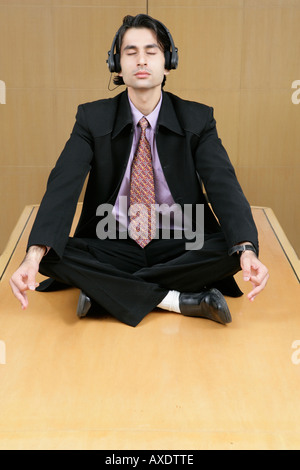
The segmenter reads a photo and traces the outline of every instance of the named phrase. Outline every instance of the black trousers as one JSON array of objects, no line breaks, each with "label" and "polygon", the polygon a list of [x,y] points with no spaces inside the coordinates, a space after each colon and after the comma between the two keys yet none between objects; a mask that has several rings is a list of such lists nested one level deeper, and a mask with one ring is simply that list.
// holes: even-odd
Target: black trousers
[{"label": "black trousers", "polygon": [[[186,250],[187,239],[153,239],[146,248],[142,249],[130,238],[123,240],[110,240],[70,238],[66,246],[63,257],[59,260],[53,255],[51,250],[43,259],[40,265],[40,273],[63,285],[76,287],[84,291],[92,301],[91,313],[100,313],[109,314],[121,321],[131,326],[135,326],[162,301],[170,290],[176,290],[180,292],[199,292],[206,288],[217,287],[225,295],[230,295],[235,297],[243,295],[232,276],[240,270],[239,258],[235,256],[229,257],[227,253],[228,249],[222,233],[218,233],[206,237],[203,247],[199,250]],[[56,290],[47,281],[37,290]]]}]

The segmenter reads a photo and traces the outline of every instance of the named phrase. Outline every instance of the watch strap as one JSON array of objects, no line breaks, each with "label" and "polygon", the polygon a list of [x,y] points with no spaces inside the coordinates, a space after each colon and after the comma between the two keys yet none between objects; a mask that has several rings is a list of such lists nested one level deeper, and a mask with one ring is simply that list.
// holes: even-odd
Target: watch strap
[{"label": "watch strap", "polygon": [[240,244],[242,245],[236,245],[231,248],[228,252],[228,255],[231,256],[236,253],[236,254],[240,255],[244,252],[247,251],[251,251],[255,253],[257,256],[257,252],[254,246],[252,245]]}]

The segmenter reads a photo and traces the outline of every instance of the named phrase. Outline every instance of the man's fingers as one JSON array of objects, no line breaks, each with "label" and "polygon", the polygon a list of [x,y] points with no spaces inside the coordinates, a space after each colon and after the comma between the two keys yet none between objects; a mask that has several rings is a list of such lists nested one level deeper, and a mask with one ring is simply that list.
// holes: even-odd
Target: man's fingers
[{"label": "man's fingers", "polygon": [[20,291],[24,291],[28,288],[27,285],[27,276],[25,276],[21,273],[15,273],[12,277],[10,281],[10,285],[14,291],[13,287],[15,287]]},{"label": "man's fingers", "polygon": [[248,299],[252,301],[253,301],[258,294],[259,294],[262,289],[262,287],[260,286],[256,286],[248,295]]},{"label": "man's fingers", "polygon": [[241,266],[243,273],[243,277],[244,281],[249,281],[252,283],[253,287],[252,291],[248,295],[249,300],[253,301],[258,294],[264,289],[267,283],[269,276],[268,270],[256,257],[254,258],[251,256],[243,256],[241,259]]},{"label": "man's fingers", "polygon": [[250,279],[254,288],[248,295],[249,300],[253,301],[258,294],[264,289],[268,281],[269,277],[269,273],[267,272],[257,276],[252,276]]},{"label": "man's fingers", "polygon": [[27,272],[27,288],[30,290],[35,290],[35,289],[37,285],[35,278],[36,280],[36,271],[32,269],[28,269]]},{"label": "man's fingers", "polygon": [[22,309],[26,309],[28,306],[28,299],[26,293],[27,289],[28,290],[34,291],[39,284],[36,283],[36,279],[37,269],[23,265],[14,273],[10,280],[10,284],[12,291],[15,296],[21,303]]},{"label": "man's fingers", "polygon": [[20,301],[22,309],[25,310],[28,306],[28,299],[26,294],[25,292],[23,293],[17,293],[15,294],[16,298]]},{"label": "man's fingers", "polygon": [[251,276],[251,268],[252,268],[251,264],[251,260],[247,258],[245,258],[242,263],[242,265],[243,277],[244,281],[249,281]]},{"label": "man's fingers", "polygon": [[20,302],[23,309],[26,309],[28,306],[28,300],[25,290],[26,292],[26,285],[23,281],[19,281],[18,286],[11,278],[10,283],[10,285],[14,295]]},{"label": "man's fingers", "polygon": [[25,258],[23,262],[18,269],[12,276],[9,282],[12,289],[12,291],[15,296],[21,303],[22,309],[26,309],[28,306],[28,300],[26,292],[28,290],[34,291],[39,284],[36,281],[36,277],[38,273],[39,269],[39,263],[41,258],[44,253],[44,249],[40,247],[31,247]]}]

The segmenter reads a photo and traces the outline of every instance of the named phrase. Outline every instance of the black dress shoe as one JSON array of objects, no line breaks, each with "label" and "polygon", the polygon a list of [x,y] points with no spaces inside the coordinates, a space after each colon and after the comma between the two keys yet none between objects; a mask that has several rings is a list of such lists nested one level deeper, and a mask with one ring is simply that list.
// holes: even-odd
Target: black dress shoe
[{"label": "black dress shoe", "polygon": [[85,318],[91,306],[91,301],[89,297],[87,297],[85,293],[81,291],[80,294],[77,307],[77,316],[80,318]]},{"label": "black dress shoe", "polygon": [[181,313],[186,316],[199,317],[209,319],[215,321],[224,325],[232,321],[231,315],[226,301],[221,292],[214,288],[207,291],[195,294],[191,293],[181,293],[179,299],[179,305]]}]

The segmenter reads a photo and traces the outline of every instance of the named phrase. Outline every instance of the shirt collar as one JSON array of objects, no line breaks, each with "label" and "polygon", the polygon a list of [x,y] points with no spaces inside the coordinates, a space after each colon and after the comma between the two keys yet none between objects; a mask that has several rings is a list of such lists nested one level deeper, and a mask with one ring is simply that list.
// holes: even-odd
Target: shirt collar
[{"label": "shirt collar", "polygon": [[[162,93],[159,102],[155,108],[149,115],[145,116],[154,132],[155,132],[157,122],[161,107],[162,101]],[[128,95],[128,98],[132,114],[133,122],[136,127],[140,120],[144,115],[134,106],[134,105]]]},{"label": "shirt collar", "polygon": [[[159,114],[155,132],[157,132],[158,126],[163,126],[176,133],[183,136],[184,132],[178,119],[177,114],[180,110],[177,105],[175,110],[175,103],[172,94],[162,91],[162,102],[158,104],[157,109],[158,114]],[[114,139],[126,126],[133,125],[133,117],[128,95],[127,91],[121,93],[111,100],[118,106],[112,109],[111,114],[116,113],[116,118],[114,124],[112,124],[112,131],[109,126],[105,131],[105,133],[112,132],[112,139]],[[109,125],[110,121],[109,120],[107,126]]]}]

